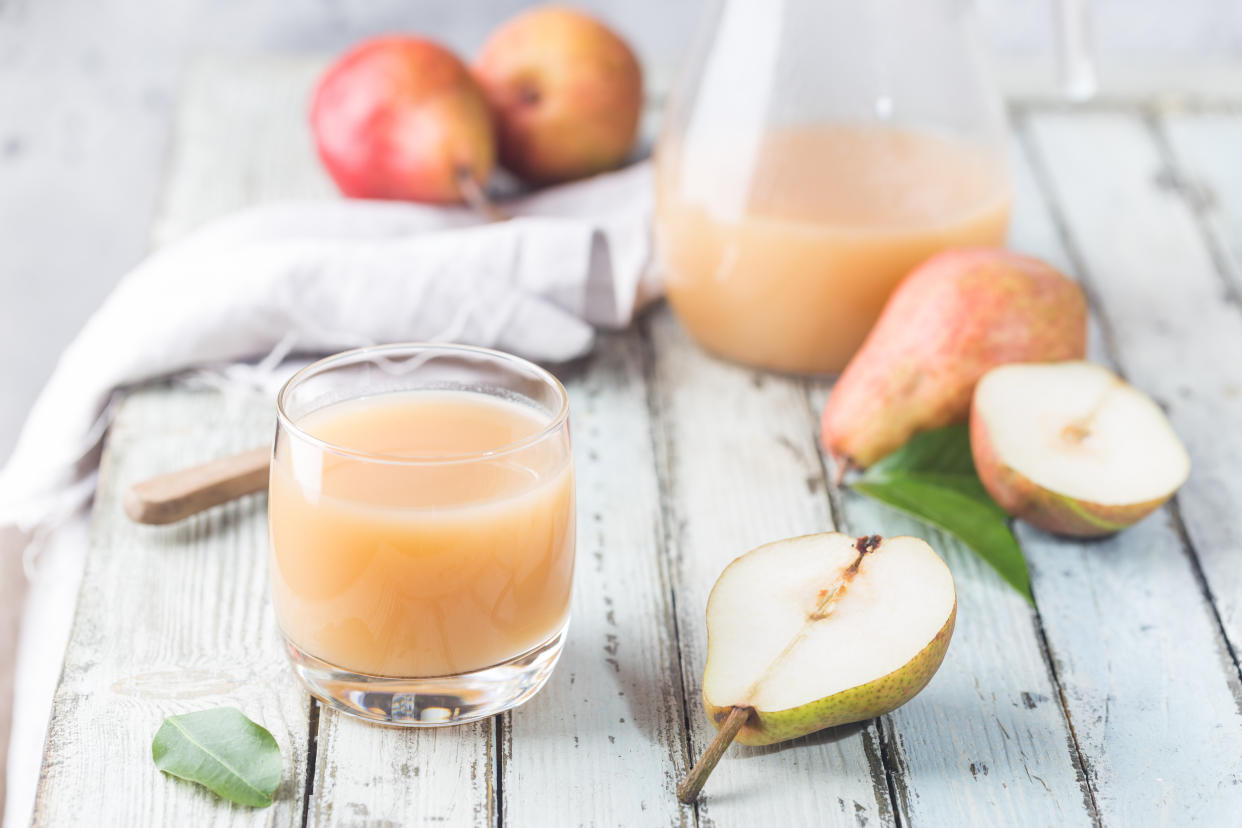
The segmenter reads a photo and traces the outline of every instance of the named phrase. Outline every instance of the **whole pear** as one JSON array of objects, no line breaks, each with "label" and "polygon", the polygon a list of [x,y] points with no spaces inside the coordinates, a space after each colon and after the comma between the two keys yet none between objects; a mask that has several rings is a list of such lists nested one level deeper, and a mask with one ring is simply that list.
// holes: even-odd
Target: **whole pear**
[{"label": "whole pear", "polygon": [[590,16],[570,8],[552,5],[533,8],[505,22],[489,37],[473,67],[495,112],[502,166],[531,183],[544,184],[591,175],[618,166],[633,146],[642,105],[642,75],[639,63],[628,45],[614,31]]},{"label": "whole pear", "polygon": [[467,67],[452,52],[433,42],[415,37],[391,36],[364,41],[335,62],[321,77],[312,101],[311,122],[319,156],[342,192],[349,197],[409,200],[432,203],[456,203],[465,200],[464,185],[482,188],[493,166],[497,149],[487,100]]},{"label": "whole pear", "polygon": [[1082,359],[1087,347],[1087,304],[1079,285],[1042,261],[999,248],[950,249],[928,259],[903,279],[887,302],[878,321],[833,388],[821,420],[822,445],[842,463],[864,468],[896,449],[916,433],[967,420],[975,384],[991,368],[1011,362],[1040,362]]}]

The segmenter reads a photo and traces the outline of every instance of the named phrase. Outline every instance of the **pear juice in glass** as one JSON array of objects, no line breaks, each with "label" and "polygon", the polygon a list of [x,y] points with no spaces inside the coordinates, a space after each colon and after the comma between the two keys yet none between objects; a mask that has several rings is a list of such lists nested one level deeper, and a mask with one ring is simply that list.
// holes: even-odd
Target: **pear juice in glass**
[{"label": "pear juice in glass", "polygon": [[354,350],[315,363],[292,378],[278,397],[278,427],[272,462],[269,500],[272,597],[293,668],[314,694],[333,707],[373,720],[404,725],[452,724],[489,716],[520,704],[545,684],[559,656],[568,622],[575,542],[573,471],[568,428],[568,400],[562,385],[544,369],[504,353],[460,346],[396,345]]}]

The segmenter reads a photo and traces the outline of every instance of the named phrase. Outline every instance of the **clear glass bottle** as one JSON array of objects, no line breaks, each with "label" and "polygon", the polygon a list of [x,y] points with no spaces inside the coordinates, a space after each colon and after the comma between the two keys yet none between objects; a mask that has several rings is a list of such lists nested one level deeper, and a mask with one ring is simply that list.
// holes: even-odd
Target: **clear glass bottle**
[{"label": "clear glass bottle", "polygon": [[839,373],[860,345],[898,280],[927,256],[949,246],[1001,244],[1005,237],[1011,197],[1003,103],[993,84],[968,2],[953,0],[720,0],[712,4],[667,108],[656,150],[656,242],[668,299],[687,330],[703,347],[727,358],[771,370],[800,373]]}]

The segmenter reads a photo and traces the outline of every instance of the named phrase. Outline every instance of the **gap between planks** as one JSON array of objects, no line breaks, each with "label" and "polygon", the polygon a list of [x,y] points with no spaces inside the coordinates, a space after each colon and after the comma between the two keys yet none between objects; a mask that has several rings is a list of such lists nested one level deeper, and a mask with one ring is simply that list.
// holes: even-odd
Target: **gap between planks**
[{"label": "gap between planks", "polygon": [[[676,591],[670,571],[673,566],[671,555],[673,533],[669,523],[669,513],[665,506],[669,501],[667,464],[660,461],[666,456],[660,445],[658,423],[662,422],[662,414],[656,389],[655,348],[649,326],[651,311],[630,323],[637,328],[640,347],[641,362],[651,455],[657,461],[656,484],[659,503],[660,526],[662,538],[660,560],[669,603],[674,646],[674,662],[677,684],[680,689],[682,718],[681,743],[685,767],[690,768],[697,761],[690,736],[692,688],[688,684],[683,661],[682,633]],[[699,801],[697,797],[690,805],[693,825],[698,828],[700,821]]]},{"label": "gap between planks", "polygon": [[315,778],[317,766],[318,732],[321,709],[321,704],[317,698],[310,695],[308,705],[308,722],[307,755],[305,777],[301,815],[301,822],[302,828],[307,828],[309,821],[310,808],[314,792]]},{"label": "gap between planks", "polygon": [[507,746],[509,751],[512,752],[511,712],[506,712],[493,717],[493,738],[495,742],[494,773],[495,795],[495,824],[496,828],[504,827],[504,785],[505,763],[504,758]]}]

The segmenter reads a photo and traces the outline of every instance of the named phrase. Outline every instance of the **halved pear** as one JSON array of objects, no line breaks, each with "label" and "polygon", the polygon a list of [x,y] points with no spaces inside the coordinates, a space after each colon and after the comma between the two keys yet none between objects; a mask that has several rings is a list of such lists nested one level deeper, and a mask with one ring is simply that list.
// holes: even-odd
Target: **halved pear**
[{"label": "halved pear", "polygon": [[1050,364],[1014,364],[997,367],[983,377],[975,390],[971,418],[971,447],[979,477],[991,496],[1009,513],[1049,532],[1084,537],[1104,536],[1130,526],[1165,503],[1189,476],[1190,457],[1156,402],[1100,365],[1078,361]]},{"label": "halved pear", "polygon": [[682,802],[692,802],[732,738],[750,745],[764,745],[887,713],[909,700],[925,686],[942,663],[954,626],[957,605],[954,584],[948,567],[927,543],[914,537],[881,538],[877,535],[854,538],[836,532],[786,539],[754,549],[731,563],[719,576],[707,604],[708,653],[703,680],[703,698],[707,714],[720,731],[677,791]]},{"label": "halved pear", "polygon": [[742,744],[761,745],[798,737],[824,728],[872,718],[904,704],[925,686],[942,662],[953,628],[957,608],[951,571],[927,543],[914,537],[853,538],[836,532],[783,540],[762,546],[733,561],[720,575],[707,604],[708,653],[703,682],[703,699],[709,717],[719,726],[735,706],[753,710],[736,737]]}]

